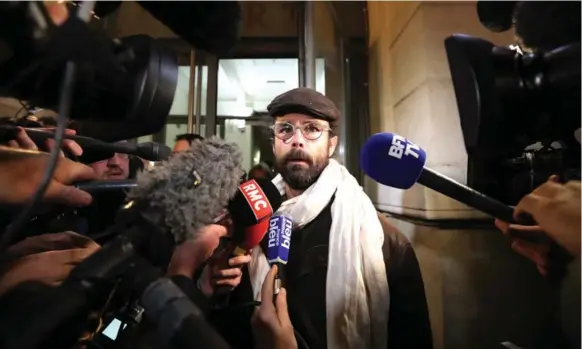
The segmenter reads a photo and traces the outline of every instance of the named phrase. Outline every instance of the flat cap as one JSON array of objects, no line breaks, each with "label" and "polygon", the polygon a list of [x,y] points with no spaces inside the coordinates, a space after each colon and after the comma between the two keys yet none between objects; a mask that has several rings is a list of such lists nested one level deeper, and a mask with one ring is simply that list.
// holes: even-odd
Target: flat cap
[{"label": "flat cap", "polygon": [[267,110],[270,115],[274,117],[282,116],[287,114],[296,113],[303,114],[328,121],[332,127],[337,125],[340,117],[340,111],[330,99],[313,89],[300,87],[286,92],[274,98],[272,102],[267,106]]}]

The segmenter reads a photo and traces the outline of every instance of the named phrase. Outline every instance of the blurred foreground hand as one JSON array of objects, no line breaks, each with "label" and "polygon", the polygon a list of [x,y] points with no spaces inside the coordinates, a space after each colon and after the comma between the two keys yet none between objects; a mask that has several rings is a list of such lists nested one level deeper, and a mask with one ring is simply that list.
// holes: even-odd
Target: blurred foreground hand
[{"label": "blurred foreground hand", "polygon": [[[30,199],[40,183],[47,168],[49,154],[37,151],[17,149],[0,146],[0,203],[6,205],[23,205]],[[93,199],[90,194],[70,186],[74,182],[94,179],[95,175],[93,169],[80,163],[61,157],[58,161],[56,169],[44,196],[44,201],[51,203],[57,203],[75,207],[88,206]]]},{"label": "blurred foreground hand", "polygon": [[90,255],[99,249],[99,245],[87,237],[71,232],[64,232],[56,234],[45,234],[28,238],[8,248],[2,257],[3,262],[0,266],[0,294],[25,281],[39,281],[48,285],[57,286],[66,279],[72,269]]}]

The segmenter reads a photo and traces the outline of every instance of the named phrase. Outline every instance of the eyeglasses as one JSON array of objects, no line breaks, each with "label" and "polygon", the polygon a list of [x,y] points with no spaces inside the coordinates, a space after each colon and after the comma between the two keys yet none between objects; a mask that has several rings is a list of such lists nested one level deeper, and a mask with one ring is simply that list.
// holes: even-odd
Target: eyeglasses
[{"label": "eyeglasses", "polygon": [[295,134],[297,129],[301,130],[302,135],[308,140],[314,141],[321,137],[322,133],[331,131],[331,128],[325,126],[318,123],[306,123],[296,126],[287,122],[275,123],[271,128],[275,136],[281,140],[286,141],[292,138]]}]

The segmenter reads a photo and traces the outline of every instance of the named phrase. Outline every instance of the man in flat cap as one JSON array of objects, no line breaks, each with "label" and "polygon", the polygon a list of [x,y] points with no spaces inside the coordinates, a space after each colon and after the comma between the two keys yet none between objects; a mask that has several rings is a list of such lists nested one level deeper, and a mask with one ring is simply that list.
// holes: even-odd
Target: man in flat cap
[{"label": "man in flat cap", "polygon": [[[423,282],[416,257],[409,242],[384,217],[380,217],[357,181],[346,168],[332,158],[338,143],[337,129],[340,112],[331,100],[315,90],[304,88],[296,88],[276,97],[266,109],[273,118],[273,149],[276,160],[275,169],[279,174],[272,180],[286,200],[278,211],[292,217],[294,223],[287,265],[279,269],[287,297],[289,315],[300,349],[306,345],[311,349],[351,349],[380,348],[417,349],[432,348],[432,339]],[[248,302],[252,296],[257,301],[272,302],[272,296],[259,294],[269,266],[264,254],[267,241],[265,237],[260,247],[253,250],[251,262],[232,298]],[[288,348],[284,344],[293,333],[293,328],[284,328],[259,316],[254,318],[255,333],[263,333],[261,341],[272,337],[270,348]],[[241,333],[250,331],[241,329],[238,334],[233,333],[234,325],[230,322],[229,330],[223,332],[235,348],[249,348],[248,339],[241,338]],[[230,312],[230,321],[235,321]]]}]

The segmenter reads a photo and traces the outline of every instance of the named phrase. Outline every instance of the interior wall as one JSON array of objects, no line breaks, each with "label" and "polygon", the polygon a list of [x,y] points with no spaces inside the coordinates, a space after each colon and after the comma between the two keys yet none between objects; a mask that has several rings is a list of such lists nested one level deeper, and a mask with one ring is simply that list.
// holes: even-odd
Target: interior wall
[{"label": "interior wall", "polygon": [[[478,21],[474,2],[368,2],[369,36],[370,126],[372,132],[392,132],[409,138],[427,151],[427,166],[461,182],[465,182],[467,157],[463,142],[458,113],[443,42],[451,33],[463,33],[485,38],[497,44],[508,44],[512,42],[512,34],[491,34]],[[497,348],[502,341],[509,341],[526,348],[543,347],[545,340],[555,333],[557,286],[540,277],[532,263],[515,254],[510,248],[510,242],[497,230],[442,229],[392,220],[413,242],[422,270],[430,313],[435,348]],[[445,218],[460,219],[481,216],[477,212],[419,185],[407,191],[394,190],[377,184],[368,179],[365,186],[367,192],[381,210],[429,219]]]},{"label": "interior wall", "polygon": [[[297,14],[295,2],[287,1],[280,2],[276,1],[271,2],[263,1],[254,1],[250,2],[240,2],[241,6],[241,36],[246,37],[297,37]],[[124,1],[117,13],[116,19],[109,29],[109,33],[114,36],[122,36],[138,34],[147,34],[157,38],[172,38],[177,37],[167,27],[153,17],[143,9],[135,1]]]},{"label": "interior wall", "polygon": [[[297,37],[297,18],[298,14],[296,1],[240,1],[241,9],[241,37]],[[124,1],[116,15],[116,20],[109,23],[109,33],[115,36],[121,36],[145,33],[157,38],[170,38],[175,36],[170,30],[151,16],[134,1]],[[363,36],[362,18],[354,16],[344,16],[351,11],[358,8],[358,1],[347,1],[337,8],[342,16],[343,29],[348,36]]]}]

